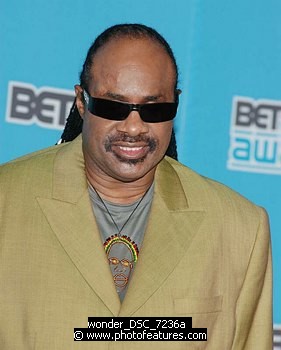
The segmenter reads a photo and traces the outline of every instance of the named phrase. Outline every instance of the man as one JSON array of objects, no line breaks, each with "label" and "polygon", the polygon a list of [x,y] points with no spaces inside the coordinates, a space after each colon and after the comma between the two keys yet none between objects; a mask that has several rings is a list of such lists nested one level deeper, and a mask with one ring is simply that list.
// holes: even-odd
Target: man
[{"label": "man", "polygon": [[[27,156],[5,165],[0,169],[1,275],[0,294],[1,298],[0,349],[212,349],[216,350],[235,349],[267,350],[272,348],[271,261],[268,223],[265,211],[224,186],[200,176],[171,158],[164,157],[170,142],[179,93],[177,89],[177,67],[172,51],[164,39],[154,30],[145,26],[128,24],[111,27],[99,36],[89,50],[76,90],[76,105],[71,114],[78,112],[83,122],[82,135],[69,142]],[[192,317],[193,328],[208,328],[208,341],[149,342],[73,342],[73,328],[86,327],[88,316],[171,317]]]}]

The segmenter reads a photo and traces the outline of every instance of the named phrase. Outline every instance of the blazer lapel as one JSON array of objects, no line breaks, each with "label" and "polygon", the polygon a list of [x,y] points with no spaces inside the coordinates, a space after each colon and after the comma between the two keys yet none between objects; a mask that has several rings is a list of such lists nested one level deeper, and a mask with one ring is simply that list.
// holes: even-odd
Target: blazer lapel
[{"label": "blazer lapel", "polygon": [[177,174],[169,163],[164,160],[158,167],[156,174],[156,184],[152,207],[147,228],[137,264],[125,298],[120,311],[119,316],[127,316],[131,315],[139,309],[163,283],[176,267],[179,262],[188,249],[193,237],[195,236],[204,217],[204,211],[190,209],[184,192]]},{"label": "blazer lapel", "polygon": [[77,139],[73,143],[61,148],[58,153],[55,160],[53,179],[53,193],[52,198],[37,198],[38,202],[52,229],[71,260],[86,281],[93,290],[100,298],[115,317],[119,313],[120,305],[120,301],[115,289],[111,273],[108,264],[92,209],[88,193],[86,179],[84,171],[84,163],[81,148],[81,138]]}]

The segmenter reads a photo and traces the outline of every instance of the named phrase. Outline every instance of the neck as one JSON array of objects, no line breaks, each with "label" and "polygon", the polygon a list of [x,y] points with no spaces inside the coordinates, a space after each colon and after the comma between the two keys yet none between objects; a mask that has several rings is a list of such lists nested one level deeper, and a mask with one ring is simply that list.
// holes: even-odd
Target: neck
[{"label": "neck", "polygon": [[88,182],[92,185],[102,198],[113,203],[120,204],[129,204],[134,202],[141,198],[146,192],[152,184],[154,179],[155,170],[151,173],[146,174],[145,176],[140,179],[128,182],[123,182],[119,180],[106,176],[98,176],[94,173],[90,171],[86,167],[86,175]]}]

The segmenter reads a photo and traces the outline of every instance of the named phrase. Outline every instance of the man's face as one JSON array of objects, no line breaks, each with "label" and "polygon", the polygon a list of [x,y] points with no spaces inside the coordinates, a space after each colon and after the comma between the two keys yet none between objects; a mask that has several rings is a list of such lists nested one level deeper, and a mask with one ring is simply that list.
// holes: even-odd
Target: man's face
[{"label": "man's face", "polygon": [[[92,115],[81,102],[81,88],[77,86],[76,91],[78,98],[78,108],[83,120],[83,150],[87,170],[96,176],[114,179],[124,182],[136,181],[146,175],[153,176],[156,166],[163,157],[169,144],[172,128],[172,121],[157,123],[144,123],[137,111],[132,111],[124,121],[111,121]],[[112,40],[99,50],[94,58],[94,64],[91,70],[91,80],[89,84],[88,92],[94,97],[135,104],[162,102],[174,102],[175,71],[170,58],[161,46],[151,40],[122,38],[116,40]]]}]

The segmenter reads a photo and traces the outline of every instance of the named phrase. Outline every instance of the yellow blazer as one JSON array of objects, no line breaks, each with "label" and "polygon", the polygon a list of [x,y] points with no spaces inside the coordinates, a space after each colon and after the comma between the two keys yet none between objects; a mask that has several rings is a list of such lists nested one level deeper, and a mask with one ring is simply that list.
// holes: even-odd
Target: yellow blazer
[{"label": "yellow blazer", "polygon": [[[102,349],[193,349],[232,350],[272,350],[272,303],[271,260],[268,221],[264,210],[256,206],[223,185],[200,176],[174,160],[166,158],[159,164],[156,172],[154,197],[144,240],[136,267],[123,304],[119,301],[92,210],[88,193],[80,137],[70,143],[53,147],[22,158],[0,167],[0,350],[37,349],[41,350]],[[143,342],[139,341],[115,342],[73,342],[73,328],[87,328],[88,316],[158,316],[175,317],[192,316],[194,328],[208,328],[208,342]]]}]

